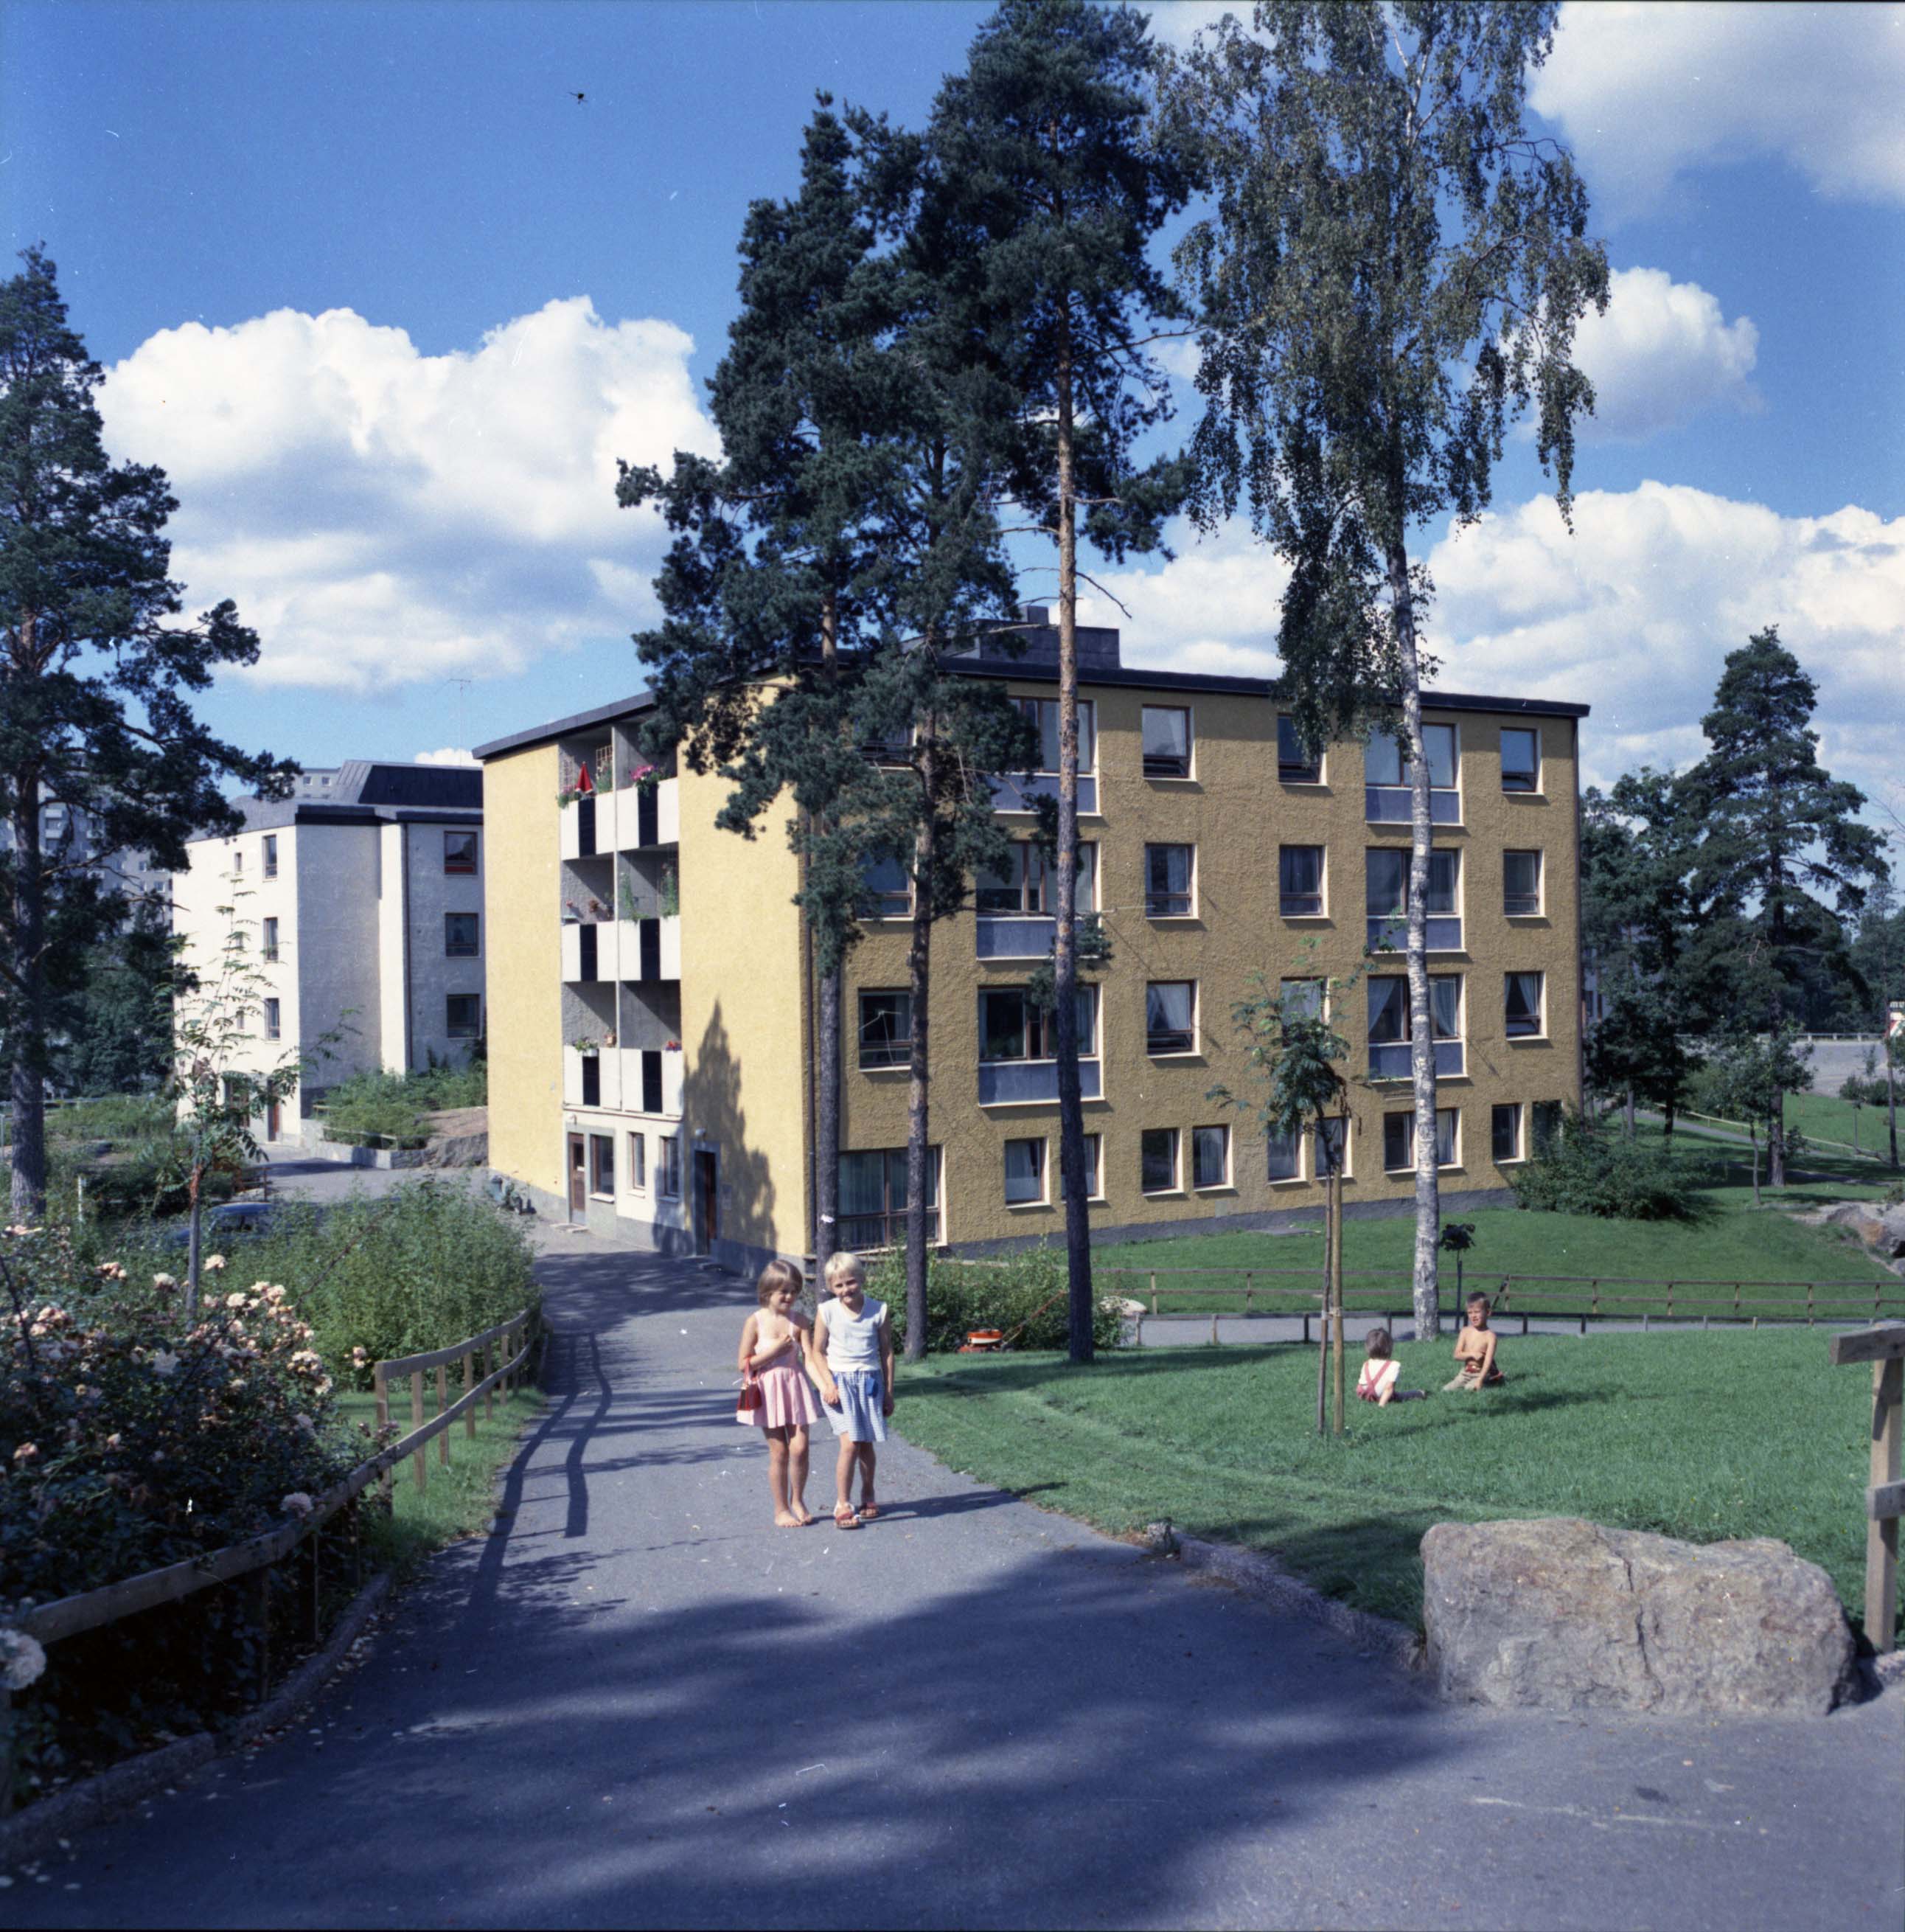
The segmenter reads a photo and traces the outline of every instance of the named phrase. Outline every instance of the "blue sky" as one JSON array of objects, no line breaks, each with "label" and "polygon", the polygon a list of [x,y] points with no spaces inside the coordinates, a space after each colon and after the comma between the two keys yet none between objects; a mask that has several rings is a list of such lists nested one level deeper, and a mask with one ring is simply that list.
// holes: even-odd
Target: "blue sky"
[{"label": "blue sky", "polygon": [[[986,10],[963,6],[751,0],[616,6],[9,3],[0,10],[0,188],[13,247],[43,240],[91,350],[112,371],[103,402],[114,454],[164,464],[181,498],[175,565],[197,603],[233,595],[265,643],[258,673],[223,681],[205,708],[232,735],[315,763],[449,750],[628,690],[639,681],[626,634],[643,621],[659,534],[607,496],[615,462],[713,443],[698,402],[732,310],[735,242],[748,200],[792,188],[801,128],[819,87],[916,124]],[[1560,532],[1526,444],[1511,450],[1487,521],[1431,550],[1445,684],[1591,700],[1590,776],[1690,757],[1724,652],[1772,620],[1819,680],[1828,760],[1878,792],[1896,785],[1905,680],[1905,8],[1571,7],[1535,99],[1582,161],[1616,277],[1615,304],[1583,356],[1601,390],[1601,425],[1581,451],[1576,536]],[[1182,543],[1176,562],[1116,573],[1130,661],[1270,669],[1280,572],[1245,531]],[[1160,36],[1182,43],[1218,6],[1155,9]]]}]

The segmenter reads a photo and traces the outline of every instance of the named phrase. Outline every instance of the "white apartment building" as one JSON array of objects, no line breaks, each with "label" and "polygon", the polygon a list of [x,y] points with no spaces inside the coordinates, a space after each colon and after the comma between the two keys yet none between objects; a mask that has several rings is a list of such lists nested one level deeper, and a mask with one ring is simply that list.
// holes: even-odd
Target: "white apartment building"
[{"label": "white apartment building", "polygon": [[284,800],[241,800],[246,824],[236,835],[192,841],[188,869],[172,878],[173,930],[186,941],[186,962],[205,972],[214,966],[234,920],[269,981],[249,1064],[259,1071],[278,1064],[293,1049],[313,1054],[325,1034],[342,1029],[342,1039],[307,1073],[295,1100],[262,1124],[267,1140],[300,1139],[323,1093],[352,1073],[376,1068],[398,1072],[466,1058],[485,1033],[481,774],[478,769],[350,760]]}]

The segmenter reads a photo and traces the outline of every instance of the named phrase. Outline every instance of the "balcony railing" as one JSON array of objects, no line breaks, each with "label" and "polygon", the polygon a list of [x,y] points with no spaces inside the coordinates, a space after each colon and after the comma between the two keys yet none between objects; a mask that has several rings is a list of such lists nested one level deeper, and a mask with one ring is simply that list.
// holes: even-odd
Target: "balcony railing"
[{"label": "balcony railing", "polygon": [[[981,1106],[1036,1102],[1056,1102],[1058,1098],[1058,1070],[1056,1060],[983,1061],[978,1067],[978,1100]],[[1080,1058],[1080,1065],[1081,1095],[1087,1100],[1099,1098],[1101,1090],[1100,1062],[1095,1058]]]},{"label": "balcony railing", "polygon": [[635,981],[680,979],[681,922],[678,914],[621,920],[618,922],[619,978]]},{"label": "balcony railing", "polygon": [[[1411,1044],[1406,1041],[1370,1045],[1370,1078],[1376,1080],[1406,1080],[1412,1078],[1412,1058]],[[1438,1077],[1460,1077],[1465,1073],[1465,1042],[1460,1040],[1438,1040],[1435,1044],[1436,1071]]]},{"label": "balcony railing", "polygon": [[1044,958],[1052,951],[1055,934],[1055,920],[1044,915],[1005,915],[981,914],[976,919],[976,956],[981,958]]},{"label": "balcony railing", "polygon": [[[1432,951],[1460,951],[1463,950],[1463,920],[1460,915],[1430,914],[1425,922],[1427,950]],[[1386,947],[1399,953],[1406,949],[1406,916],[1400,914],[1370,916],[1367,922],[1367,942],[1371,948]]]},{"label": "balcony railing", "polygon": [[679,841],[679,779],[669,778],[625,788],[614,796],[617,814],[614,849],[643,849],[675,845]]},{"label": "balcony railing", "polygon": [[684,1080],[684,1056],[680,1048],[626,1048],[620,1051],[622,1102],[625,1110],[676,1120],[682,1115]]},{"label": "balcony railing", "polygon": [[[1036,809],[1035,800],[1041,797],[1058,798],[1059,778],[1055,772],[991,778],[996,810],[1002,812],[1032,812]],[[1096,815],[1098,808],[1096,776],[1080,773],[1078,781],[1078,812],[1083,815]]]},{"label": "balcony railing", "polygon": [[[1410,823],[1412,818],[1412,791],[1410,787],[1369,784],[1365,787],[1366,820],[1371,823]],[[1433,824],[1459,824],[1461,821],[1460,790],[1454,788],[1434,788],[1430,792],[1430,818]]]}]

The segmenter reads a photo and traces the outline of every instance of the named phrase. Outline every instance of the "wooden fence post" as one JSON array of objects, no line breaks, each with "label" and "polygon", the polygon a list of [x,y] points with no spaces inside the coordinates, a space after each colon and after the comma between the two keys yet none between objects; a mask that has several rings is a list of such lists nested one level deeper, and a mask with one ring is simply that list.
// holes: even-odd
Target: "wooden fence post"
[{"label": "wooden fence post", "polygon": [[[424,1422],[422,1371],[416,1370],[411,1373],[412,1415],[413,1431],[421,1429]],[[413,1454],[414,1483],[419,1493],[427,1490],[427,1444],[420,1444]]]},{"label": "wooden fence post", "polygon": [[1868,1496],[1868,1508],[1874,1510],[1889,1506],[1893,1514],[1871,1516],[1868,1520],[1865,1584],[1865,1631],[1876,1652],[1883,1653],[1892,1648],[1895,1632],[1900,1498],[1896,1493],[1901,1477],[1901,1408],[1905,1407],[1905,1358],[1897,1357],[1874,1364],[1871,1460],[1871,1480],[1874,1492],[1892,1491],[1890,1498],[1880,1492]]},{"label": "wooden fence post", "polygon": [[[373,1379],[379,1450],[388,1446],[385,1440],[390,1426],[390,1406],[385,1371],[381,1361],[373,1370]],[[388,1500],[394,1478],[392,1471],[387,1467],[382,1477],[380,1485]]]},{"label": "wooden fence post", "polygon": [[[464,1398],[469,1397],[475,1384],[474,1357],[471,1352],[466,1351],[461,1359],[463,1372]],[[465,1411],[464,1420],[466,1440],[474,1441],[478,1432],[474,1402],[471,1402]]]},{"label": "wooden fence post", "polygon": [[[447,1364],[439,1364],[436,1370],[437,1404],[436,1414],[440,1420],[448,1405]],[[446,1427],[439,1433],[439,1458],[442,1466],[447,1468],[451,1466],[450,1430]]]}]

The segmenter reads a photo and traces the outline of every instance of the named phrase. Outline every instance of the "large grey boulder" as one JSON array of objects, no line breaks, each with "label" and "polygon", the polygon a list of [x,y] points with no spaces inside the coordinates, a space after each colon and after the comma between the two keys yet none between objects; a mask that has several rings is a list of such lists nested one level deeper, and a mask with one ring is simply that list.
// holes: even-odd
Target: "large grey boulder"
[{"label": "large grey boulder", "polygon": [[1610,1529],[1577,1518],[1435,1525],[1423,1538],[1426,1663],[1444,1696],[1494,1706],[1568,1710],[1604,1707],[1638,1712],[1825,1714],[1854,1682],[1853,1637],[1830,1579],[1783,1543],[1765,1539],[1697,1545],[1643,1532]]},{"label": "large grey boulder", "polygon": [[436,1168],[485,1166],[488,1160],[487,1107],[440,1110],[427,1115],[432,1136],[426,1146],[424,1164]]}]

